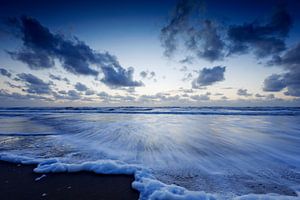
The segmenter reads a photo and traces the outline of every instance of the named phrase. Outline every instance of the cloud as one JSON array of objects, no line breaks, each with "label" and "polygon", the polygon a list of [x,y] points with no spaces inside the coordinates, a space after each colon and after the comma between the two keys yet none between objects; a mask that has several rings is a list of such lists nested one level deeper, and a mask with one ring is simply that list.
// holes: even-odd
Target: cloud
[{"label": "cloud", "polygon": [[268,77],[264,80],[264,85],[263,90],[269,92],[276,92],[280,91],[286,87],[285,81],[284,81],[282,76],[277,74],[274,74]]},{"label": "cloud", "polygon": [[3,68],[0,68],[0,73],[2,76],[6,76],[6,77],[10,78],[12,74],[7,70]]},{"label": "cloud", "polygon": [[287,92],[286,91],[284,95],[300,97],[300,43],[298,43],[298,44],[292,47],[285,52],[282,56],[278,56],[274,57],[273,58],[269,63],[271,65],[275,65],[280,66],[287,72],[280,74],[274,74],[268,77],[264,80],[264,91],[278,92],[286,88]]},{"label": "cloud", "polygon": [[196,9],[199,5],[199,1],[193,0],[180,0],[176,6],[176,7],[171,16],[171,18],[168,24],[161,29],[160,39],[161,41],[162,46],[165,48],[164,55],[168,57],[171,57],[177,48],[178,43],[177,38],[179,33],[180,35],[184,30],[188,28],[189,20],[192,14]]},{"label": "cloud", "polygon": [[179,61],[179,63],[184,64],[193,64],[194,60],[194,57],[190,56],[187,56],[187,57]]},{"label": "cloud", "polygon": [[71,84],[70,83],[69,79],[65,78],[63,78],[59,75],[49,74],[49,78],[53,80],[61,81],[65,81],[67,84]]},{"label": "cloud", "polygon": [[39,100],[48,101],[52,101],[52,99],[50,98],[39,95],[33,94],[25,94],[25,95],[14,92],[10,93],[8,91],[1,89],[0,90],[0,97],[2,102],[4,99],[4,103],[5,101],[7,102],[3,105],[7,105],[7,103],[10,103],[15,101],[19,104],[16,105],[20,105],[20,100]]},{"label": "cloud", "polygon": [[143,86],[143,83],[140,81],[134,81],[133,78],[134,68],[130,67],[127,70],[121,67],[119,64],[116,63],[112,65],[115,67],[107,66],[103,66],[102,69],[104,76],[101,80],[102,82],[111,87],[123,87],[121,86],[128,87],[134,87]]},{"label": "cloud", "polygon": [[101,53],[95,51],[82,41],[75,37],[68,39],[63,35],[50,32],[50,30],[42,25],[35,19],[25,16],[12,19],[10,25],[18,30],[17,36],[18,36],[22,39],[23,45],[18,51],[8,51],[12,58],[20,61],[28,65],[29,68],[36,70],[41,69],[45,69],[54,67],[54,60],[56,59],[60,61],[64,69],[71,73],[78,75],[84,75],[97,76],[102,70],[104,77],[100,80],[104,83],[110,86],[118,87],[137,86],[141,86],[142,84],[132,79],[133,68],[125,69],[120,66],[116,57],[107,52]]},{"label": "cloud", "polygon": [[77,82],[75,85],[75,89],[78,91],[87,91],[88,89],[89,88],[85,85],[81,83]]},{"label": "cloud", "polygon": [[183,66],[178,70],[182,72],[187,72],[188,70],[187,66]]},{"label": "cloud", "polygon": [[212,68],[203,68],[203,69],[199,71],[199,74],[197,78],[193,80],[192,85],[193,88],[199,88],[199,87],[212,85],[217,82],[219,82],[225,80],[224,75],[226,68],[227,67],[216,66]]},{"label": "cloud", "polygon": [[182,79],[182,81],[185,81],[183,82],[188,81],[192,80],[193,76],[192,73],[186,73]]},{"label": "cloud", "polygon": [[224,57],[224,52],[225,44],[220,35],[217,24],[210,20],[204,20],[203,24],[202,22],[202,27],[199,31],[194,28],[190,28],[188,32],[189,37],[185,43],[187,49],[193,51],[200,58],[202,58],[212,62],[218,60],[222,60]]},{"label": "cloud", "polygon": [[256,96],[254,97],[261,98],[265,97],[265,95],[262,95],[258,93],[254,95]]},{"label": "cloud", "polygon": [[90,96],[90,95],[94,95],[95,93],[95,91],[90,89],[89,89],[85,91],[85,95]]},{"label": "cloud", "polygon": [[210,99],[209,95],[205,94],[201,94],[203,95],[194,95],[190,96],[191,99],[199,101],[206,101],[210,100]]},{"label": "cloud", "polygon": [[155,78],[156,74],[154,71],[151,71],[151,72],[147,70],[145,71],[140,72],[140,76],[144,79],[147,79],[145,78],[150,79],[151,79]]},{"label": "cloud", "polygon": [[68,96],[67,97],[68,99],[73,100],[77,100],[81,98],[80,92],[79,94],[77,91],[73,90],[69,90],[67,93]]},{"label": "cloud", "polygon": [[246,89],[238,89],[237,91],[237,95],[242,96],[248,97],[253,95],[252,94],[247,92],[249,91]]},{"label": "cloud", "polygon": [[[187,0],[180,0],[177,5],[176,8],[166,26],[161,29],[161,43],[165,50],[164,54],[168,57],[172,56],[178,48],[183,46],[196,56],[212,62],[215,61],[222,60],[226,57],[237,54],[238,55],[252,52],[259,58],[264,58],[268,56],[272,56],[284,51],[286,47],[285,41],[292,26],[292,19],[290,15],[287,11],[285,5],[278,5],[273,13],[267,20],[259,19],[242,24],[225,25],[224,23],[209,19],[205,19],[204,17],[199,15],[199,11],[202,7],[201,1]],[[184,62],[189,62],[188,58],[181,61]],[[183,45],[179,43],[183,41]]]},{"label": "cloud", "polygon": [[52,90],[51,92],[50,83],[45,82],[41,79],[31,74],[21,73],[22,74],[17,74],[17,78],[18,77],[20,81],[24,82],[27,89],[24,89],[26,92],[36,94],[51,94]]},{"label": "cloud", "polygon": [[[161,40],[161,43],[165,50],[164,53],[165,56],[170,57],[174,54],[179,44],[178,38],[183,38],[184,42],[186,48],[192,52],[197,56],[205,59],[209,61],[221,60],[224,56],[223,50],[225,45],[222,39],[218,29],[218,25],[211,20],[206,19],[201,21],[197,20],[196,27],[194,22],[192,24],[192,18],[197,16],[198,12],[203,5],[201,1],[193,0],[180,0],[177,5],[170,19],[168,24],[162,28],[160,36]],[[192,60],[187,57],[186,59],[179,61],[182,63],[192,63]]]},{"label": "cloud", "polygon": [[242,25],[233,25],[229,26],[228,31],[228,37],[230,44],[229,54],[238,54],[247,53],[251,51],[259,58],[261,58],[272,55],[275,55],[285,50],[286,48],[284,39],[288,36],[289,31],[292,25],[292,21],[291,17],[287,11],[286,12],[285,6],[278,6],[276,10],[266,24],[262,24],[256,21],[249,23],[245,23]]}]

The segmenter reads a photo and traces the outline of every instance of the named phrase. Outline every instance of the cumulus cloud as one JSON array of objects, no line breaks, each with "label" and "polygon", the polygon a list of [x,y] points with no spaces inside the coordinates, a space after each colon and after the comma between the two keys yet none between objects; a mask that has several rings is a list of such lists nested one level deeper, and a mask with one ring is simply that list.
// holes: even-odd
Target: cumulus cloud
[{"label": "cumulus cloud", "polygon": [[[189,0],[181,0],[178,3],[168,23],[161,30],[161,43],[165,50],[164,52],[167,57],[171,57],[177,49],[179,47],[183,46],[197,57],[213,62],[235,54],[242,54],[252,52],[259,58],[276,55],[286,49],[285,41],[292,26],[292,19],[285,6],[281,5],[277,6],[272,15],[267,20],[259,19],[241,24],[226,25],[210,19],[203,19],[203,16],[200,16],[198,12],[202,6],[201,1]],[[184,62],[189,62],[188,58],[181,61]],[[181,41],[185,45],[180,45]]]},{"label": "cumulus cloud", "polygon": [[[201,21],[202,22],[197,21],[196,25],[191,22],[191,18],[194,17],[196,12],[203,6],[201,1],[191,0],[180,0],[177,5],[170,19],[168,24],[161,29],[161,43],[165,50],[164,52],[165,56],[170,57],[173,55],[177,48],[179,42],[177,38],[184,38],[185,47],[199,57],[210,61],[221,60],[224,56],[223,52],[224,44],[218,29],[218,25],[211,20],[206,19]],[[192,59],[187,58],[179,62],[188,63],[192,62]]]},{"label": "cumulus cloud", "polygon": [[78,91],[87,91],[88,89],[89,88],[85,85],[81,83],[77,82],[75,85],[75,89]]},{"label": "cumulus cloud", "polygon": [[247,92],[249,91],[246,89],[238,89],[237,91],[237,95],[242,96],[248,97],[253,95],[252,94]]},{"label": "cumulus cloud", "polygon": [[254,21],[250,23],[245,23],[242,25],[231,25],[228,29],[228,36],[230,43],[230,54],[238,53],[239,54],[248,52],[253,51],[255,55],[259,58],[277,54],[282,51],[286,49],[285,41],[284,40],[288,35],[290,29],[292,25],[292,20],[290,15],[286,10],[284,6],[278,6],[276,10],[269,20],[269,21],[264,24],[259,23],[258,21]]},{"label": "cumulus cloud", "polygon": [[177,48],[178,43],[177,38],[179,33],[180,35],[184,30],[188,28],[189,20],[192,14],[196,9],[199,5],[199,1],[193,0],[180,0],[176,6],[175,10],[173,12],[170,20],[168,24],[161,29],[161,33],[160,37],[162,45],[165,48],[164,55],[168,57],[172,56],[175,51]]},{"label": "cumulus cloud", "polygon": [[200,70],[197,78],[193,80],[192,85],[193,88],[199,88],[199,87],[212,85],[217,82],[219,82],[225,80],[224,75],[226,68],[227,67],[216,66],[212,68],[204,68],[201,70]]},{"label": "cumulus cloud", "polygon": [[134,81],[133,78],[134,68],[130,67],[127,70],[121,67],[118,63],[114,63],[113,66],[115,67],[107,66],[103,66],[102,69],[104,76],[101,80],[102,82],[111,87],[120,87],[124,86],[129,87],[136,87],[141,86],[144,84],[140,81]]},{"label": "cumulus cloud", "polygon": [[268,77],[264,80],[264,91],[278,92],[286,88],[288,92],[285,92],[285,95],[300,97],[300,43],[298,43],[298,44],[288,50],[281,56],[277,56],[272,59],[268,64],[280,66],[287,72],[280,74],[274,74]]},{"label": "cumulus cloud", "polygon": [[218,25],[214,22],[210,20],[204,20],[204,22],[202,22],[202,27],[200,30],[196,30],[194,27],[189,29],[188,31],[188,35],[189,35],[188,39],[185,43],[187,49],[193,51],[200,58],[207,59],[205,60],[211,61],[222,60],[224,57],[224,51],[225,44],[220,34],[218,29]]},{"label": "cumulus cloud", "polygon": [[284,80],[282,76],[277,74],[274,74],[268,77],[264,80],[264,86],[263,90],[269,92],[276,92],[280,91],[284,88],[286,87],[285,81]]},{"label": "cumulus cloud", "polygon": [[95,51],[82,41],[75,37],[68,40],[64,35],[51,33],[48,28],[43,26],[35,19],[23,15],[21,18],[17,18],[11,19],[9,24],[17,29],[18,33],[16,35],[22,39],[23,45],[18,51],[8,51],[12,58],[20,61],[28,65],[30,68],[35,70],[40,69],[45,69],[54,67],[54,60],[56,59],[60,61],[65,70],[76,75],[85,75],[98,76],[99,72],[102,72],[104,76],[101,81],[109,86],[119,87],[136,86],[142,86],[141,82],[134,81],[132,75],[134,71],[133,68],[125,69],[119,64],[117,58],[107,52],[101,53]]},{"label": "cumulus cloud", "polygon": [[3,76],[5,76],[9,78],[13,75],[9,72],[9,71],[3,68],[0,68],[0,74]]},{"label": "cumulus cloud", "polygon": [[22,74],[17,74],[18,79],[23,82],[25,83],[26,89],[24,89],[26,92],[36,94],[49,94],[52,92],[50,86],[52,84],[44,82],[43,80],[31,74],[21,73]]}]

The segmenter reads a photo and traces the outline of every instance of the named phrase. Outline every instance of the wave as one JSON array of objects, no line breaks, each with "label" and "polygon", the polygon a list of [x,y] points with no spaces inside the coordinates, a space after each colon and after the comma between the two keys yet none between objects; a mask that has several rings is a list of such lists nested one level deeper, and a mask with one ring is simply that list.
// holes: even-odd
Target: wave
[{"label": "wave", "polygon": [[0,108],[0,113],[1,115],[17,113],[19,114],[34,113],[89,113],[112,114],[163,114],[186,115],[260,115],[295,116],[300,115],[300,107],[43,107],[39,108],[27,107],[18,107],[14,108]]}]

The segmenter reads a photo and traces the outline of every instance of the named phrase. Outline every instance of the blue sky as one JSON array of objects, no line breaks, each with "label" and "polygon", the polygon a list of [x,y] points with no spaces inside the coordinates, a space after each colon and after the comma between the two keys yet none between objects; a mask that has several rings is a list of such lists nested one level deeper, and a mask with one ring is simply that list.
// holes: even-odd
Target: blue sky
[{"label": "blue sky", "polygon": [[180,1],[63,1],[6,1],[1,1],[0,15],[1,19],[0,32],[0,90],[1,106],[166,106],[258,106],[262,105],[299,106],[300,86],[300,74],[299,11],[300,5],[298,1],[238,1],[230,0],[225,2],[188,0]]}]

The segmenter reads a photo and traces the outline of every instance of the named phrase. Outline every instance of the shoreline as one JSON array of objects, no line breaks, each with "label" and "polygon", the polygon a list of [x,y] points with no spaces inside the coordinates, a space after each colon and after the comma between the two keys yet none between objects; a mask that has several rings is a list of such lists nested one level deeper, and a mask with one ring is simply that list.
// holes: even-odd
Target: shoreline
[{"label": "shoreline", "polygon": [[99,199],[107,200],[112,199],[133,200],[139,198],[139,192],[135,190],[131,187],[131,183],[134,181],[134,177],[129,175],[105,175],[88,172],[64,173],[48,173],[44,174],[34,173],[33,169],[37,166],[33,165],[11,163],[4,161],[0,161],[0,199],[29,199],[33,200],[38,199],[88,199],[90,200]]}]

